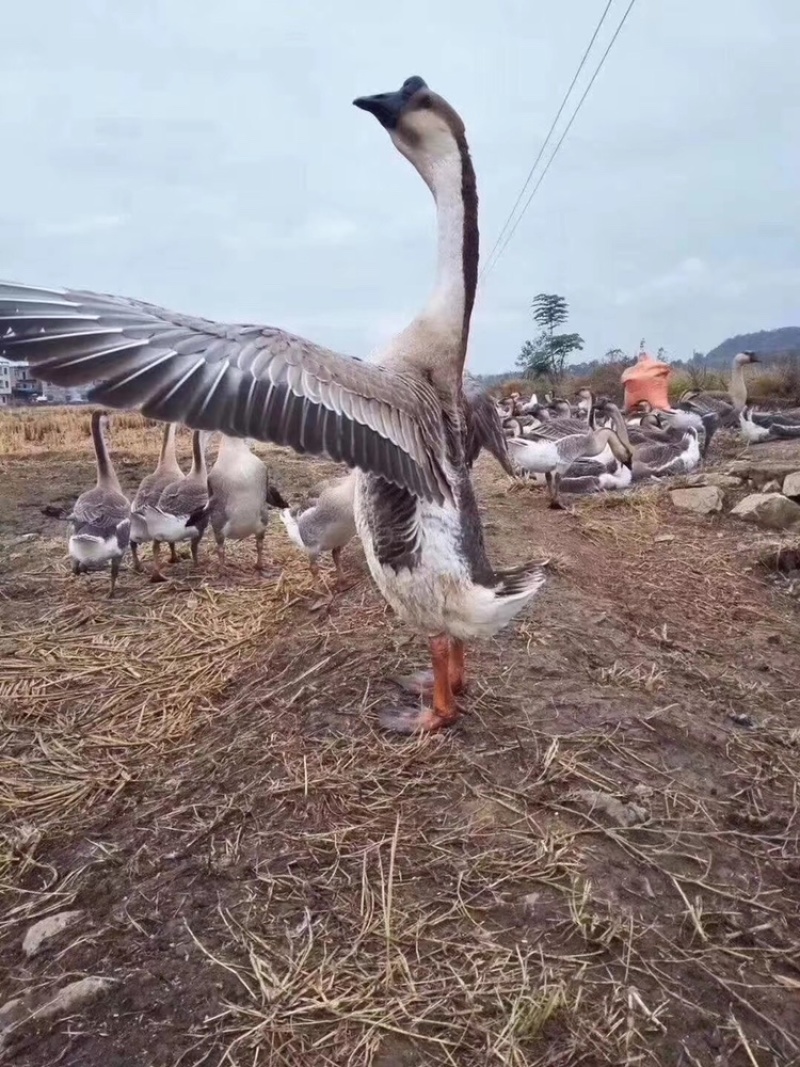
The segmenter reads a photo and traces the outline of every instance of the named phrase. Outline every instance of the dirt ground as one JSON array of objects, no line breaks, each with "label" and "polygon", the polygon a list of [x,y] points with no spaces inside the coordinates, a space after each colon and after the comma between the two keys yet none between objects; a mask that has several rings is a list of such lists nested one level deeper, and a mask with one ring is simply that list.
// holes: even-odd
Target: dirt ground
[{"label": "dirt ground", "polygon": [[[761,564],[778,547],[798,544],[722,517],[679,516],[663,490],[576,501],[568,514],[547,511],[541,490],[507,493],[507,478],[484,456],[475,474],[493,560],[504,566],[539,555],[551,559],[549,583],[530,611],[496,640],[471,650],[462,724],[445,736],[394,741],[376,731],[376,709],[398,695],[392,678],[425,665],[424,645],[392,617],[368,580],[360,544],[344,553],[352,587],[331,603],[276,519],[267,543],[282,578],[256,576],[252,543],[233,549],[230,571],[222,575],[206,541],[197,572],[183,559],[162,586],[124,569],[116,601],[106,599],[107,575],[73,579],[65,562],[64,521],[41,512],[67,507],[94,478],[89,443],[0,455],[2,522],[0,536],[0,1004],[16,996],[40,1007],[48,990],[90,975],[114,980],[103,996],[69,1015],[21,1018],[7,1033],[0,1060],[21,1067],[280,1067],[416,1067],[420,1065],[771,1067],[800,1064],[800,655],[800,618],[793,584]],[[334,467],[263,447],[276,484],[295,502]],[[121,479],[129,490],[152,468],[158,433],[150,430],[114,448]],[[77,908],[77,923],[30,960],[22,951],[23,934],[39,918]]]}]

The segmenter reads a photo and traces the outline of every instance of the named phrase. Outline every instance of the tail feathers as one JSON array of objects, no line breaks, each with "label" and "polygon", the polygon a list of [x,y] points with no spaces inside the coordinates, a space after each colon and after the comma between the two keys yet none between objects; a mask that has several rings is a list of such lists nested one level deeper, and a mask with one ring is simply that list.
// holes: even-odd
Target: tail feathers
[{"label": "tail feathers", "polygon": [[307,547],[303,541],[299,526],[295,517],[288,506],[280,510],[280,516],[286,528],[288,535],[294,544],[303,551],[307,551]]},{"label": "tail feathers", "polygon": [[533,596],[546,581],[545,567],[549,561],[538,560],[526,563],[515,568],[495,572],[495,585],[494,592],[497,597],[520,598],[527,598]]},{"label": "tail feathers", "polygon": [[267,489],[266,498],[266,503],[270,506],[281,509],[288,509],[289,505],[284,499],[277,488],[271,485],[269,485]]},{"label": "tail feathers", "polygon": [[209,504],[206,504],[189,515],[185,523],[186,528],[197,527],[207,518],[209,511]]}]

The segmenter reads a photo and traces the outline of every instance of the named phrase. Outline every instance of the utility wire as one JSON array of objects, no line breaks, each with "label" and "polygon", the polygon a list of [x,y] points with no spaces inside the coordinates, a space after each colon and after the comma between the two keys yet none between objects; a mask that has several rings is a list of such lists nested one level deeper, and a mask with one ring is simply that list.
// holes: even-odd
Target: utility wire
[{"label": "utility wire", "polygon": [[609,53],[621,31],[636,1],[630,0],[626,10],[580,99],[570,119],[521,211],[502,244],[497,251],[492,262],[487,262],[485,274],[496,264],[511,240],[532,200],[536,194],[580,111],[582,106],[603,66]]},{"label": "utility wire", "polygon": [[490,269],[492,259],[496,252],[532,179],[536,169],[544,154],[546,148],[584,66],[600,30],[606,18],[614,0],[608,0],[605,8],[585,50],[575,73],[538,153],[513,206],[486,260],[486,264],[481,271],[481,275]]}]

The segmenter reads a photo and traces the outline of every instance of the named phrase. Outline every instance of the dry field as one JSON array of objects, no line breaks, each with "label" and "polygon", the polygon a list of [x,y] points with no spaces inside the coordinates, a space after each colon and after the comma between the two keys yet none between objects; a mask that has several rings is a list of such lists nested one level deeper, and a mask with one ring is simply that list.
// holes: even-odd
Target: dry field
[{"label": "dry field", "polygon": [[[197,573],[184,559],[160,587],[124,569],[116,601],[106,599],[107,575],[73,579],[65,563],[64,522],[42,512],[67,508],[93,478],[86,412],[30,412],[0,417],[0,1004],[15,996],[40,1009],[52,988],[89,976],[113,979],[105,994],[77,1012],[45,1019],[19,1011],[5,1035],[0,1061],[20,1067],[420,1067],[546,1067],[779,1067],[800,1063],[800,618],[792,584],[761,564],[781,541],[727,519],[677,516],[662,491],[577,502],[570,513],[549,513],[539,492],[506,493],[506,479],[488,457],[478,464],[477,481],[493,558],[504,565],[540,552],[553,559],[551,580],[530,613],[497,640],[474,650],[463,724],[447,736],[393,741],[375,731],[375,708],[396,695],[391,678],[422,664],[425,648],[390,616],[368,580],[360,545],[345,551],[353,586],[330,606],[277,522],[267,542],[282,578],[255,575],[252,544],[233,550],[231,572],[221,575],[206,542]],[[154,463],[159,432],[123,415],[111,427],[120,480],[131,490]],[[333,467],[264,447],[276,484],[294,502]],[[31,960],[22,952],[22,937],[36,919],[73,908],[82,913],[76,924]],[[798,456],[800,445],[785,444],[770,454]]]}]

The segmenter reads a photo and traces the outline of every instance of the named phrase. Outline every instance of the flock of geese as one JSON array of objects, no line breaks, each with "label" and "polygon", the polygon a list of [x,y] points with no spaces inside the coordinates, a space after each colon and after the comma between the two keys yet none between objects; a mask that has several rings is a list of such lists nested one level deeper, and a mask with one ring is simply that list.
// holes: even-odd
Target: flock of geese
[{"label": "flock of geese", "polygon": [[[458,699],[467,686],[467,643],[496,634],[533,600],[545,582],[545,561],[531,558],[505,570],[492,567],[487,554],[470,470],[482,447],[490,451],[511,475],[517,469],[545,474],[554,506],[569,479],[623,480],[640,470],[663,473],[674,462],[698,462],[720,415],[708,411],[644,412],[634,427],[612,406],[581,397],[575,414],[556,403],[514,415],[507,438],[493,401],[472,387],[464,369],[478,275],[479,247],[476,180],[461,116],[419,77],[411,77],[397,90],[356,99],[354,105],[373,115],[434,196],[438,249],[435,285],[419,313],[370,363],[344,356],[272,326],[219,324],[125,297],[0,282],[0,353],[28,360],[41,379],[70,387],[96,383],[91,398],[107,407],[139,410],[148,417],[193,429],[193,470],[183,477],[174,461],[174,429],[165,428],[160,463],[130,504],[122,494],[105,445],[103,413],[93,415],[92,428],[98,467],[97,486],[81,497],[73,511],[72,560],[82,570],[107,552],[114,582],[124,548],[153,542],[154,576],[161,575],[160,547],[189,539],[194,556],[206,525],[211,524],[222,560],[227,538],[251,535],[262,542],[269,506],[278,506],[292,538],[304,547],[314,565],[321,552],[331,551],[339,571],[339,551],[356,530],[371,574],[384,599],[429,645],[431,669],[404,680],[415,699],[389,703],[378,715],[384,729],[407,734],[450,727],[460,716]],[[252,438],[343,463],[351,473],[325,487],[310,510],[289,512],[248,443]],[[207,473],[204,448],[213,432],[224,435],[215,464]]]},{"label": "flock of geese", "polygon": [[800,411],[758,412],[748,403],[744,367],[759,360],[753,352],[741,352],[733,360],[729,389],[724,392],[686,391],[672,409],[656,409],[642,401],[627,419],[609,398],[594,398],[590,390],[580,389],[572,406],[566,399],[546,396],[543,405],[535,395],[525,399],[515,393],[497,405],[496,412],[506,435],[514,468],[525,477],[544,477],[552,507],[561,509],[560,492],[582,494],[626,488],[631,484],[691,472],[705,459],[714,434],[721,428],[738,428],[746,444],[800,437]]}]

